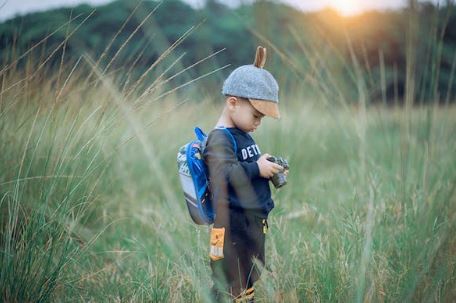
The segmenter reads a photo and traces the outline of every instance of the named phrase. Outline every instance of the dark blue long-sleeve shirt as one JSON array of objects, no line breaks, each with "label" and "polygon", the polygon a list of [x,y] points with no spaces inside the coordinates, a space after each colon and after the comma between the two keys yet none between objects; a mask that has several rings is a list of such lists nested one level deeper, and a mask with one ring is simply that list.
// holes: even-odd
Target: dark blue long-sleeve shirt
[{"label": "dark blue long-sleeve shirt", "polygon": [[210,188],[213,195],[212,199],[217,212],[217,208],[220,206],[257,212],[259,216],[267,217],[274,206],[269,185],[269,179],[260,176],[257,161],[261,154],[260,150],[251,136],[247,133],[237,128],[226,128],[233,136],[237,144],[237,150],[234,150],[235,146],[226,131],[222,129],[214,129],[209,134],[205,150],[203,156],[209,169]]}]

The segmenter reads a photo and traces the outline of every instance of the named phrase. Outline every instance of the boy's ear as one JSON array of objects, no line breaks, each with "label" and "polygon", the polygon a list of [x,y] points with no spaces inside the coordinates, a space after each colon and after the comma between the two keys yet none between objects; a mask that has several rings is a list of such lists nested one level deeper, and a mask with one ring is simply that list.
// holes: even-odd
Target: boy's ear
[{"label": "boy's ear", "polygon": [[230,96],[226,98],[226,103],[229,108],[234,108],[235,105],[236,107],[237,102],[237,98],[232,96]]}]

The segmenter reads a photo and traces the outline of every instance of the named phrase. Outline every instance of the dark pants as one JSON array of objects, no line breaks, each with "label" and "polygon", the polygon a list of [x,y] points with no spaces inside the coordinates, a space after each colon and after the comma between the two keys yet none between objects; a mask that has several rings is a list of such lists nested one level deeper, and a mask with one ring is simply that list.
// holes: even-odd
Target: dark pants
[{"label": "dark pants", "polygon": [[[224,258],[219,260],[210,262],[214,284],[212,291],[216,302],[220,302],[225,295],[232,298],[239,297],[244,291],[253,287],[254,282],[260,278],[261,270],[265,263],[265,235],[267,231],[267,219],[255,213],[229,209],[229,226],[225,226],[225,236],[223,252]],[[259,261],[260,267],[254,264]]]}]

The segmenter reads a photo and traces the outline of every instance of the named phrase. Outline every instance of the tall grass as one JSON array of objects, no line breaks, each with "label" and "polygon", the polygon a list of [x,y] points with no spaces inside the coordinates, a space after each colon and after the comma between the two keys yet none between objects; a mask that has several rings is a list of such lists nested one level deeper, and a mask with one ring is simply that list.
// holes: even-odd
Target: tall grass
[{"label": "tall grass", "polygon": [[[177,176],[175,158],[178,148],[192,138],[192,128],[197,124],[207,131],[213,127],[221,107],[211,100],[181,95],[163,85],[171,76],[162,75],[148,83],[146,73],[138,82],[120,82],[126,75],[108,71],[86,53],[78,62],[63,64],[58,75],[49,73],[45,67],[33,73],[44,62],[30,58],[24,71],[11,67],[1,71],[0,132],[0,239],[1,257],[0,282],[2,300],[10,302],[39,301],[97,301],[208,302],[211,283],[208,254],[208,228],[192,224],[185,207]],[[422,301],[449,302],[456,298],[455,184],[456,178],[456,109],[450,106],[406,107],[369,107],[361,67],[352,56],[353,76],[359,84],[359,106],[350,106],[342,92],[325,85],[315,97],[294,102],[290,91],[282,95],[281,108],[283,118],[279,121],[266,120],[254,136],[262,151],[288,158],[291,166],[288,185],[272,195],[277,204],[270,217],[270,232],[267,236],[267,267],[257,286],[257,300],[268,302],[411,302]],[[319,61],[317,52],[309,52],[310,60]],[[341,83],[344,79],[332,79],[333,83]]]}]

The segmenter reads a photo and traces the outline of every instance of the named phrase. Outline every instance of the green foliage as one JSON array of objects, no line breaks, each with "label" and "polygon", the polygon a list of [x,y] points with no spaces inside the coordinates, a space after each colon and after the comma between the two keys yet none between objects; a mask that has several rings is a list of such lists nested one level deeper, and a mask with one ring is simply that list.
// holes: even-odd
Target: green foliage
[{"label": "green foliage", "polygon": [[[456,228],[456,178],[455,107],[446,102],[442,78],[450,84],[453,30],[440,16],[448,11],[428,6],[412,11],[375,13],[344,19],[329,10],[305,15],[286,6],[262,2],[232,10],[212,0],[206,3],[207,10],[193,11],[178,1],[144,2],[133,15],[136,3],[119,0],[97,10],[85,23],[81,21],[93,11],[87,6],[53,11],[56,23],[48,28],[49,11],[5,22],[1,56],[6,63],[0,71],[0,298],[1,302],[56,301],[209,302],[210,275],[207,228],[194,225],[187,212],[176,171],[176,151],[191,138],[194,125],[210,131],[221,110],[212,103],[223,79],[222,74],[191,86],[193,93],[178,86],[228,62],[245,64],[257,42],[267,45],[270,56],[268,64],[281,85],[281,121],[265,119],[254,136],[262,151],[287,158],[291,166],[288,186],[272,193],[276,205],[270,216],[266,252],[268,266],[256,286],[258,302],[429,302],[448,302],[455,298]],[[183,68],[228,43],[225,39],[238,39],[228,50],[178,75]],[[63,23],[63,27],[24,56],[36,34],[42,37]],[[191,26],[207,19],[172,51],[166,49]],[[405,107],[386,107],[391,85],[397,103],[405,99]],[[420,23],[433,34],[419,44]],[[434,16],[424,22],[415,22],[418,16],[425,13]],[[53,49],[76,29],[68,41],[52,54]],[[432,96],[433,105],[414,106]],[[386,105],[370,106],[378,98]],[[373,21],[372,29],[358,25]],[[167,11],[175,11],[173,18],[165,18]],[[157,6],[157,11],[149,18],[145,17]],[[71,15],[78,18],[65,26]],[[41,21],[30,28],[29,20]],[[384,27],[378,18],[389,20]],[[179,61],[183,50],[189,51]]]},{"label": "green foliage", "polygon": [[[176,172],[175,154],[178,148],[192,136],[191,129],[196,123],[208,131],[220,112],[208,101],[178,106],[179,100],[174,96],[139,108],[104,76],[98,86],[84,84],[84,73],[70,83],[68,92],[57,98],[49,79],[43,76],[27,80],[27,85],[3,91],[0,115],[0,237],[1,259],[0,276],[2,301],[125,301],[209,302],[208,229],[193,224],[187,212]],[[286,157],[290,163],[289,185],[273,193],[276,206],[270,217],[270,232],[267,237],[267,269],[257,285],[258,300],[269,302],[336,301],[449,301],[455,296],[455,215],[456,145],[452,139],[456,130],[454,107],[392,108],[370,108],[365,112],[331,104],[324,106],[307,98],[305,106],[283,101],[281,121],[266,120],[254,136],[262,151]],[[6,78],[6,88],[15,80]]]},{"label": "green foliage", "polygon": [[[418,103],[439,99],[443,102],[454,100],[456,85],[454,78],[456,41],[455,8],[451,6],[437,7],[429,3],[418,4],[416,8],[399,11],[368,12],[352,17],[342,17],[337,12],[327,9],[319,12],[305,13],[285,5],[266,1],[262,1],[232,9],[214,0],[207,1],[202,9],[195,9],[178,0],[160,2],[156,1],[135,2],[119,0],[94,9],[86,5],[31,14],[9,20],[0,25],[1,63],[6,64],[12,61],[56,29],[62,27],[35,51],[36,56],[42,56],[42,52],[49,54],[74,30],[79,26],[85,17],[90,16],[69,39],[65,47],[67,62],[74,62],[82,55],[87,53],[97,59],[106,51],[102,64],[116,70],[132,65],[137,77],[156,61],[163,52],[193,26],[197,27],[177,48],[168,62],[176,60],[181,52],[186,54],[175,67],[182,69],[220,49],[227,49],[208,62],[186,72],[192,79],[229,63],[233,66],[219,73],[217,79],[207,79],[208,95],[234,66],[252,63],[255,46],[261,43],[269,48],[267,68],[275,74],[287,72],[291,76],[280,82],[284,88],[292,90],[297,87],[311,92],[316,84],[302,80],[315,75],[308,52],[318,50],[325,67],[319,69],[318,82],[330,82],[328,73],[335,74],[336,78],[345,77],[344,82],[337,84],[334,94],[340,94],[340,90],[351,99],[357,99],[355,71],[348,64],[356,57],[370,92],[369,99],[373,102],[383,101],[402,102],[408,80],[404,76],[408,64],[412,64],[416,85],[421,90],[414,92]],[[406,59],[407,43],[416,50],[416,57]],[[128,38],[154,8],[154,13],[133,36]],[[111,64],[106,59],[111,58],[122,48],[121,52]],[[57,66],[60,58],[56,55],[50,59]],[[411,25],[409,21],[414,18],[420,22]],[[189,81],[188,76],[178,83]],[[19,66],[25,66],[26,62],[20,61]],[[76,19],[65,25],[72,17]]]}]

